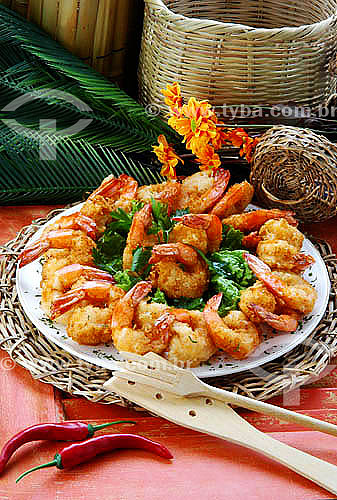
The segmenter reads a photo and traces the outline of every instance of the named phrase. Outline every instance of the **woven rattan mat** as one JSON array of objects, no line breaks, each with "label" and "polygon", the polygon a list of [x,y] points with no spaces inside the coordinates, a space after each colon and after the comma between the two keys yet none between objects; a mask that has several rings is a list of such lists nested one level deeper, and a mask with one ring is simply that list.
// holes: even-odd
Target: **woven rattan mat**
[{"label": "woven rattan mat", "polygon": [[[94,402],[109,403],[118,403],[126,406],[132,404],[118,396],[104,391],[102,386],[111,376],[111,371],[76,358],[48,340],[39,332],[25,315],[18,298],[15,281],[16,265],[17,256],[30,238],[39,228],[57,214],[60,210],[51,212],[46,218],[37,219],[33,224],[24,228],[17,234],[16,238],[0,248],[1,264],[0,289],[0,348],[6,350],[14,361],[30,371],[33,378],[52,385],[71,394],[84,397]],[[337,259],[326,242],[314,241],[327,267],[332,286],[327,310],[321,322],[305,342],[286,355],[251,371],[207,380],[211,384],[258,399],[267,399],[282,392],[291,390],[309,382],[318,377],[330,364],[332,358],[337,354],[336,316],[337,308],[336,288],[337,278]]]}]

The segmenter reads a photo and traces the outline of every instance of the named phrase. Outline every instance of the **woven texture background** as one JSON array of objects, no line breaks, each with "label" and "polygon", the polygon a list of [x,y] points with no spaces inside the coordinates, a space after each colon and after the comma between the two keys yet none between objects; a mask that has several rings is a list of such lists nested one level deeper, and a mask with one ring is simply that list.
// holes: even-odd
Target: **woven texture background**
[{"label": "woven texture background", "polygon": [[185,98],[193,96],[199,99],[208,99],[213,105],[248,104],[271,104],[294,101],[314,106],[323,102],[334,87],[335,80],[328,70],[328,65],[336,50],[336,1],[330,0],[292,0],[288,1],[262,0],[238,0],[234,2],[219,0],[145,0],[145,16],[139,69],[140,99],[143,104],[155,104],[165,113],[161,89],[176,80],[181,84],[182,94]]},{"label": "woven texture background", "polygon": [[[45,338],[32,324],[25,315],[18,299],[15,283],[16,264],[17,256],[32,235],[45,223],[61,210],[50,212],[47,218],[40,219],[20,231],[15,239],[0,248],[1,265],[0,270],[0,348],[6,350],[15,362],[29,370],[34,378],[53,385],[62,390],[77,396],[82,396],[94,402],[109,403],[117,403],[125,406],[132,404],[124,399],[103,390],[102,385],[111,377],[111,371],[83,361],[69,354]],[[329,246],[324,242],[315,242],[326,264],[332,285],[330,298],[326,313],[320,324],[305,342],[286,355],[251,371],[224,377],[207,379],[210,384],[259,399],[267,399],[284,391],[288,391],[307,383],[320,375],[337,353],[336,318],[337,302],[335,286],[337,282],[337,261]]]}]

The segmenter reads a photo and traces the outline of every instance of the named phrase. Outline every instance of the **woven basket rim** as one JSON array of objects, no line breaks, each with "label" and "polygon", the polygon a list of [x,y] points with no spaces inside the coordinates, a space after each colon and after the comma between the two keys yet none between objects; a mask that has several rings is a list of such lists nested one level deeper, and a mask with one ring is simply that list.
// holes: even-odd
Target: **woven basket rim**
[{"label": "woven basket rim", "polygon": [[[249,38],[258,35],[274,36],[278,34],[287,35],[292,38],[297,36],[302,38],[306,34],[311,36],[314,34],[316,35],[322,33],[331,25],[337,22],[337,15],[333,14],[327,18],[321,21],[315,23],[303,25],[295,27],[263,28],[256,28],[248,25],[236,23],[229,23],[208,19],[201,19],[192,17],[188,17],[181,14],[176,14],[166,6],[162,0],[145,0],[145,4],[157,10],[157,16],[164,12],[165,12],[164,18],[177,25],[177,27],[181,28],[181,22],[189,23],[191,25],[195,22],[195,29],[198,30],[202,29],[205,33],[208,28],[220,28],[223,35],[224,33],[233,34],[234,31],[239,34],[245,33]],[[302,33],[306,31],[309,33]]]}]

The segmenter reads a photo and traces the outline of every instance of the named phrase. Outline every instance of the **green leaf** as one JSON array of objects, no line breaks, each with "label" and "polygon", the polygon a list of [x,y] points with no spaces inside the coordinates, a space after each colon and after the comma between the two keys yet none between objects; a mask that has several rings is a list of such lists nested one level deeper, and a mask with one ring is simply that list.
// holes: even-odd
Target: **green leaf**
[{"label": "green leaf", "polygon": [[168,305],[167,300],[164,292],[157,288],[151,300],[151,302],[153,302]]},{"label": "green leaf", "polygon": [[242,242],[244,235],[240,230],[236,230],[231,226],[223,224],[222,234],[222,238],[221,249],[235,250],[236,249],[242,249]]},{"label": "green leaf", "polygon": [[213,275],[211,278],[211,282],[214,289],[216,293],[223,292],[222,300],[220,306],[218,310],[220,316],[222,316],[228,312],[233,309],[237,309],[238,303],[240,299],[240,295],[241,291],[237,284],[233,281],[222,276],[218,275]]},{"label": "green leaf", "polygon": [[131,271],[138,273],[140,273],[147,265],[149,260],[151,256],[151,249],[149,248],[139,247],[133,251],[133,256],[132,260]]},{"label": "green leaf", "polygon": [[203,311],[203,310],[205,306],[205,301],[202,297],[196,298],[192,298],[182,297],[178,299],[172,299],[172,304],[174,307],[181,308],[189,310],[198,310]]},{"label": "green leaf", "polygon": [[222,251],[212,253],[209,260],[212,262],[213,270],[216,274],[227,278],[233,281],[242,288],[245,288],[253,284],[256,280],[255,276],[249,267],[243,256],[244,251],[240,250],[236,250],[232,251],[228,250],[220,250]]},{"label": "green leaf", "polygon": [[123,270],[125,271],[120,271],[115,274],[114,277],[116,282],[116,286],[118,286],[123,289],[123,290],[128,291],[137,283],[143,279],[138,276],[131,275],[129,270]]},{"label": "green leaf", "polygon": [[191,128],[192,132],[195,132],[197,127],[197,123],[195,119],[193,118],[191,121]]},{"label": "green leaf", "polygon": [[[168,214],[168,204],[164,203],[158,201],[151,197],[152,212],[153,216],[153,221],[151,226],[148,231],[148,234],[161,234],[162,232],[164,242],[167,243],[168,241],[169,234],[173,227],[174,223],[170,218]],[[159,236],[158,237],[159,242],[161,242]]]}]

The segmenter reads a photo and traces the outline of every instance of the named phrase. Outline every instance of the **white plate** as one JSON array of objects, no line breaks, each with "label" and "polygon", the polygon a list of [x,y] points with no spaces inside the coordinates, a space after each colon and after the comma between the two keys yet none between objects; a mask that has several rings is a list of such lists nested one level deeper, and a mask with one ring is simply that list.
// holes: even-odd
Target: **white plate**
[{"label": "white plate", "polygon": [[[199,367],[191,369],[201,378],[211,377],[230,374],[253,369],[285,354],[304,341],[319,323],[325,312],[329,297],[330,283],[326,267],[319,253],[309,240],[305,239],[302,250],[314,257],[315,262],[304,276],[317,290],[318,298],[311,314],[294,333],[279,333],[265,338],[255,351],[246,359],[240,361],[227,357],[221,351]],[[76,357],[111,370],[116,368],[114,361],[121,359],[116,349],[110,344],[95,346],[89,346],[79,345],[67,336],[65,327],[56,323],[52,323],[46,316],[40,307],[40,295],[41,266],[38,260],[20,269],[17,269],[16,282],[19,299],[26,314],[39,331],[56,344]],[[52,223],[61,216],[70,214],[78,209],[80,204],[65,211],[51,220],[48,224]],[[45,226],[38,230],[29,243],[38,239]]]}]

